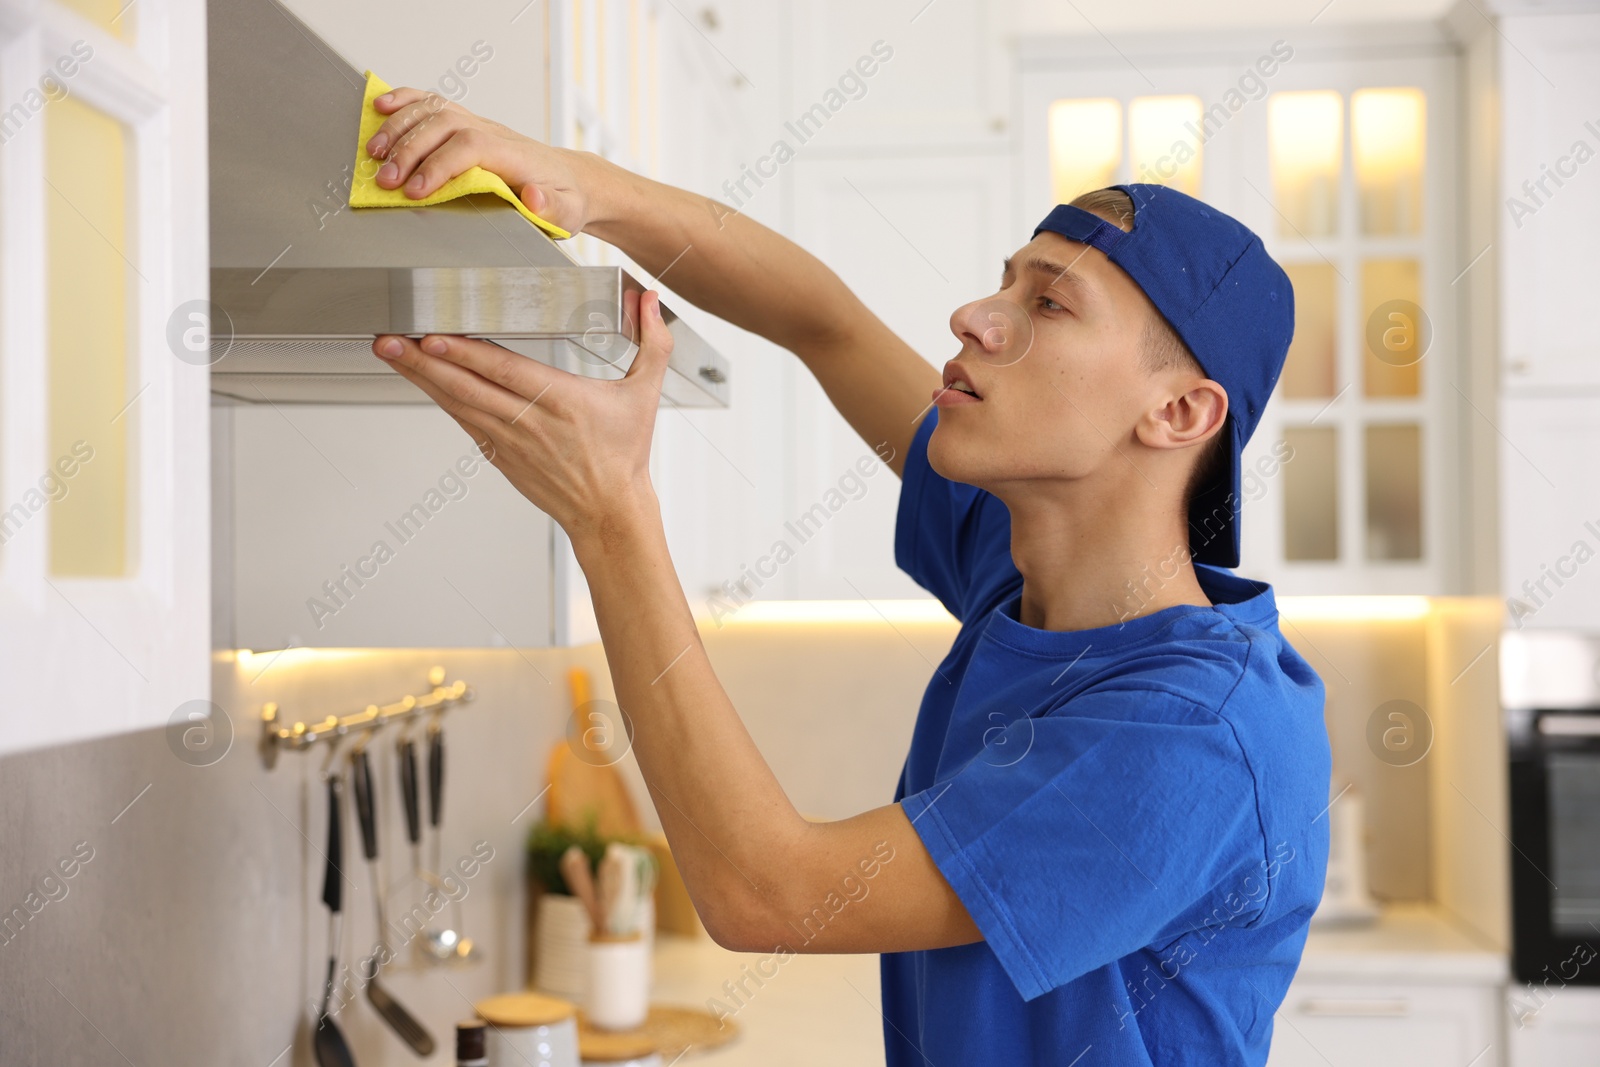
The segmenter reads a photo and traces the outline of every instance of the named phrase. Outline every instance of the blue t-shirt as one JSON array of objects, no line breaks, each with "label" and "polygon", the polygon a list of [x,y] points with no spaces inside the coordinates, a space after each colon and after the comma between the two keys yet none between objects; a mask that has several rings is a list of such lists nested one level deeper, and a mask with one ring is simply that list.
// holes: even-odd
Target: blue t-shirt
[{"label": "blue t-shirt", "polygon": [[1204,565],[1195,570],[1213,607],[1174,606],[1103,628],[1068,632],[1033,629],[1017,620],[1022,579],[1010,556],[1010,513],[986,491],[942,478],[927,465],[927,441],[937,421],[936,408],[919,427],[905,463],[895,542],[896,562],[962,621],[960,633],[926,690],[895,797],[985,938],[967,946],[882,955],[881,972],[888,1067],[939,1065],[1258,1065],[1266,1062],[1274,1017],[1301,957],[1309,919],[1321,897],[1327,860],[1330,763],[1322,681],[1280,634],[1271,588]]}]

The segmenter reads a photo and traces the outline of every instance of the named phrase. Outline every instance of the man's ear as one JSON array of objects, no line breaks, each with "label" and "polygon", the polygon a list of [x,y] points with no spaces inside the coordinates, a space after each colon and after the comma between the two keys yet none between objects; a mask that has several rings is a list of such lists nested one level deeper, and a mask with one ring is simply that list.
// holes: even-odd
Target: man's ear
[{"label": "man's ear", "polygon": [[1141,442],[1149,447],[1169,449],[1184,448],[1199,442],[1220,429],[1226,417],[1228,406],[1227,393],[1219,383],[1209,379],[1201,379],[1192,382],[1187,391],[1169,398],[1167,403],[1150,411],[1135,429]]}]

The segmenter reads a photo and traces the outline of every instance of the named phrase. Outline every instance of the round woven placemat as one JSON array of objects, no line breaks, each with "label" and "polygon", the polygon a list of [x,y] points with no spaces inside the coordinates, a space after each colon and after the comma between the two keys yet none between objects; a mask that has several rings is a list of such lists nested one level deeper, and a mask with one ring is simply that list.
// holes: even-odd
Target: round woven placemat
[{"label": "round woven placemat", "polygon": [[669,1005],[651,1004],[646,1021],[634,1030],[618,1032],[597,1029],[590,1024],[581,1009],[578,1013],[580,1054],[588,1059],[592,1048],[598,1059],[616,1046],[620,1038],[649,1038],[666,1063],[686,1052],[691,1054],[722,1046],[738,1035],[738,1026],[731,1020],[718,1021],[711,1013],[698,1009]]}]

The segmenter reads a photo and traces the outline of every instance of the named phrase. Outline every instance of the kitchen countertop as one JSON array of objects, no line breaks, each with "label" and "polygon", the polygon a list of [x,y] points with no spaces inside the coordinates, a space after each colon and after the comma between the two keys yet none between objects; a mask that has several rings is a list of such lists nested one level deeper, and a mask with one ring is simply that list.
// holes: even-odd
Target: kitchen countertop
[{"label": "kitchen countertop", "polygon": [[[812,1067],[821,1062],[837,1067],[881,1067],[884,1061],[877,955],[793,955],[781,963],[772,954],[731,952],[716,945],[710,938],[657,934],[652,1001],[716,1011],[711,998],[731,1009],[740,1033],[732,1042],[705,1055],[705,1061],[720,1067]],[[735,988],[731,996],[723,983],[742,983],[747,993]],[[682,1061],[685,1067],[700,1056],[693,1051]]]},{"label": "kitchen countertop", "polygon": [[[820,1062],[842,1067],[879,1067],[883,1062],[877,955],[822,956],[796,955],[781,963],[771,954],[730,952],[706,938],[657,935],[653,1000],[716,1011],[713,999],[730,1009],[741,1032],[731,1043],[704,1056],[718,1067],[809,1067]],[[1387,905],[1376,923],[1358,927],[1312,927],[1297,978],[1328,981],[1415,981],[1449,984],[1491,984],[1508,980],[1507,954],[1486,945],[1437,909],[1424,904]],[[743,981],[744,991],[724,986]],[[692,1052],[685,1064],[700,1057]]]},{"label": "kitchen countertop", "polygon": [[1379,919],[1371,925],[1344,927],[1312,927],[1297,978],[1340,980],[1386,980],[1419,981],[1449,984],[1477,984],[1503,982],[1509,980],[1509,953],[1491,946],[1430,904],[1392,904],[1384,906]]}]

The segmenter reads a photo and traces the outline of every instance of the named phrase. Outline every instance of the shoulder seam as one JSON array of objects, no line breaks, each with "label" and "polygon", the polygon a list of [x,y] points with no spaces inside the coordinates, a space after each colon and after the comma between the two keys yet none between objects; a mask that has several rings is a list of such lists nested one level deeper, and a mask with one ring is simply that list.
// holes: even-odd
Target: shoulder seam
[{"label": "shoulder seam", "polygon": [[[1252,783],[1252,797],[1264,867],[1271,861],[1268,855],[1268,835],[1266,831],[1262,809],[1261,786],[1249,754],[1240,740],[1234,723],[1221,713],[1231,700],[1247,674],[1251,657],[1256,652],[1256,642],[1244,634],[1247,645],[1247,651],[1239,676],[1227,695],[1216,707],[1217,717],[1226,723]],[[1273,899],[1274,888],[1269,880],[1266,885],[1266,891],[1256,916],[1240,928],[1247,929],[1254,927],[1263,920]]]}]

